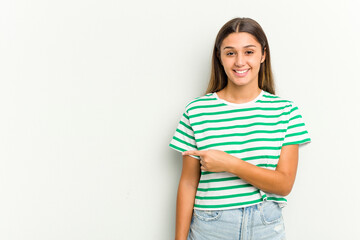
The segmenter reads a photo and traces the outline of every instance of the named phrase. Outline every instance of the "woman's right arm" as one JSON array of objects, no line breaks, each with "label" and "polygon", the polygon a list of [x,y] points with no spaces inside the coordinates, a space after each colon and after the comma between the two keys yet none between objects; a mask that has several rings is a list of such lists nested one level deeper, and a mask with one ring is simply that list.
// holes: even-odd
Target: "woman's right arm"
[{"label": "woman's right arm", "polygon": [[183,156],[183,161],[182,172],[178,188],[176,210],[176,225],[175,240],[186,240],[188,234],[192,216],[195,197],[201,173],[199,160],[194,158],[190,156]]}]

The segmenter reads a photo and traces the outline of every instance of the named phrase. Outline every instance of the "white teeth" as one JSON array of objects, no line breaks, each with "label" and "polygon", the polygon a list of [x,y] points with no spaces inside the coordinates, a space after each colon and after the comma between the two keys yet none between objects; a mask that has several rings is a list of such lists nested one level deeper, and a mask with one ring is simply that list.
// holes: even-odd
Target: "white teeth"
[{"label": "white teeth", "polygon": [[235,69],[236,72],[241,74],[247,72],[249,69],[242,71],[236,71]]}]

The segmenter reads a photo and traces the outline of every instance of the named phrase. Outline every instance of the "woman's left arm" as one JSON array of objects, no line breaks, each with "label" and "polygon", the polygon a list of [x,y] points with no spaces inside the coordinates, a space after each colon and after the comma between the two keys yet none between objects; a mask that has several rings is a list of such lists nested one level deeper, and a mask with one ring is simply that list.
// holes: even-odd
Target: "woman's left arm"
[{"label": "woman's left arm", "polygon": [[290,193],[294,183],[296,175],[298,160],[298,151],[299,145],[288,145],[282,147],[279,160],[277,165],[276,170],[267,169],[259,167],[244,161],[231,155],[219,150],[189,151],[183,153],[183,155],[195,155],[201,157],[201,169],[205,171],[216,172],[221,172],[225,171],[236,175],[240,178],[254,186],[266,192],[273,193],[278,195],[285,196]]}]

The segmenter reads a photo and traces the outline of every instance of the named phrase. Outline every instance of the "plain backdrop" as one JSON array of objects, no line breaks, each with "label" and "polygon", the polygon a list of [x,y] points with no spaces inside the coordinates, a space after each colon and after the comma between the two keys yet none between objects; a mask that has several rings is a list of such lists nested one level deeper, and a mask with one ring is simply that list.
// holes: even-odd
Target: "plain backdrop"
[{"label": "plain backdrop", "polygon": [[36,0],[0,0],[0,240],[94,240],[143,239],[168,240],[174,237],[176,191],[181,169],[181,155],[167,147],[186,104],[194,98],[203,95],[209,79],[211,51],[217,32],[224,23],[235,17],[251,17],[261,24],[268,37],[278,95],[293,100],[299,107],[312,138],[311,144],[301,148],[297,179],[284,212],[288,240],[315,239],[355,239],[359,234],[359,147],[360,121],[359,92],[360,22],[358,2],[349,0],[338,1],[312,0],[293,1],[187,0],[120,1],[116,0],[66,0],[58,1]]}]

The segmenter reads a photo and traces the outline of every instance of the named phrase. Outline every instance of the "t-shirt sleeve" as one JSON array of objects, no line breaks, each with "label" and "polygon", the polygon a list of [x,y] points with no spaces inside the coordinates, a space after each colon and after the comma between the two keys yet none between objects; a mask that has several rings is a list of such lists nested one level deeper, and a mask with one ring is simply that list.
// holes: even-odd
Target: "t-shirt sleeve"
[{"label": "t-shirt sleeve", "polygon": [[[185,111],[181,118],[177,128],[169,145],[171,148],[177,151],[182,152],[193,150],[197,150],[196,141],[195,142],[194,132],[192,128],[186,111]],[[201,159],[197,156],[191,156],[197,159]]]},{"label": "t-shirt sleeve", "polygon": [[292,104],[291,108],[290,109],[289,120],[283,144],[283,146],[290,145],[298,144],[301,145],[311,142],[311,140],[302,117],[298,108],[295,104]]}]

